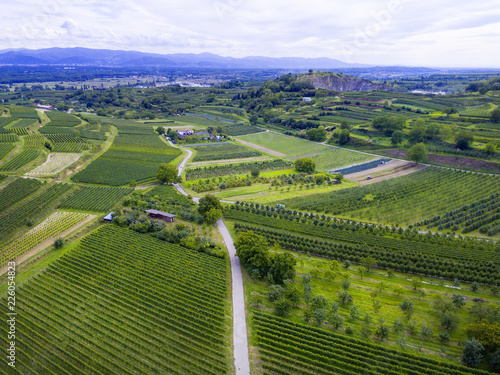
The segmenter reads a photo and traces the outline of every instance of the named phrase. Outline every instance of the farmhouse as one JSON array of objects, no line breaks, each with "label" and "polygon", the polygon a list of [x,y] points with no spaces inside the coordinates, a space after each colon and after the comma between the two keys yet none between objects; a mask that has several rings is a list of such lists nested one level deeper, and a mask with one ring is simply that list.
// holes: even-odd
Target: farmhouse
[{"label": "farmhouse", "polygon": [[194,131],[190,129],[184,129],[180,130],[177,130],[177,133],[181,138],[195,134],[194,133]]},{"label": "farmhouse", "polygon": [[176,215],[160,211],[153,209],[148,209],[150,210],[145,210],[145,211],[148,215],[149,218],[158,219],[168,222],[174,222],[175,220]]},{"label": "farmhouse", "polygon": [[306,102],[311,102],[312,100],[312,98],[310,97],[303,97],[303,101]]}]

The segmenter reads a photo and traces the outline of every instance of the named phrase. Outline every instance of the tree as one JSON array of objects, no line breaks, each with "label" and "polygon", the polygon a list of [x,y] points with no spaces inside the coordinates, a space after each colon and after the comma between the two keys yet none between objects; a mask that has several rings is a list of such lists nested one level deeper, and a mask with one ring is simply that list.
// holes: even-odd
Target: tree
[{"label": "tree", "polygon": [[362,262],[362,265],[366,268],[367,272],[370,272],[371,268],[375,266],[376,264],[376,260],[372,257],[366,257],[368,258],[364,258]]},{"label": "tree", "polygon": [[491,142],[487,144],[486,145],[484,149],[485,153],[488,153],[486,154],[491,155],[495,153],[495,144]]},{"label": "tree", "polygon": [[275,313],[279,316],[283,316],[287,315],[290,310],[292,306],[292,303],[288,300],[283,297],[281,298],[275,302]]},{"label": "tree", "polygon": [[393,288],[393,292],[399,297],[402,293],[403,295],[406,290],[403,286],[397,285]]},{"label": "tree", "polygon": [[411,144],[415,144],[423,142],[426,140],[426,131],[423,125],[415,125],[409,132],[408,139]]},{"label": "tree", "polygon": [[452,114],[454,114],[458,113],[458,110],[456,108],[452,107],[446,107],[445,109],[444,107],[443,113],[444,113],[448,116]]},{"label": "tree", "polygon": [[278,285],[273,285],[270,287],[270,291],[267,294],[268,297],[271,302],[274,302],[283,297],[284,297],[285,293],[285,289],[282,286]]},{"label": "tree", "polygon": [[410,319],[414,311],[414,305],[413,301],[409,300],[410,299],[406,299],[401,302],[400,307],[403,311],[408,320]]},{"label": "tree", "polygon": [[404,134],[402,131],[398,130],[397,130],[393,132],[391,138],[391,144],[394,146],[396,146],[403,142],[404,138]]},{"label": "tree", "polygon": [[483,345],[474,338],[465,341],[463,349],[462,358],[463,363],[468,366],[473,367],[478,367],[481,363],[483,357],[482,353],[484,349]]},{"label": "tree", "polygon": [[328,301],[325,296],[320,295],[318,295],[314,297],[311,302],[311,307],[313,310],[320,309],[327,309],[328,305]]},{"label": "tree", "polygon": [[377,313],[379,312],[381,305],[381,303],[379,299],[377,298],[375,298],[372,300],[374,312]]},{"label": "tree", "polygon": [[321,142],[326,140],[327,136],[327,132],[324,126],[319,126],[317,129],[313,128],[307,130],[306,135],[309,140],[314,141]]},{"label": "tree", "polygon": [[321,325],[327,318],[327,313],[325,309],[316,309],[314,310],[313,311],[313,315],[315,320],[318,325]]},{"label": "tree", "polygon": [[431,328],[425,325],[423,325],[421,329],[421,335],[424,340],[428,340],[433,334],[433,332]]},{"label": "tree", "polygon": [[376,328],[375,335],[382,341],[387,338],[389,337],[390,329],[382,323],[381,323],[377,329]]},{"label": "tree", "polygon": [[283,284],[285,280],[291,279],[295,279],[295,271],[296,259],[289,253],[278,253],[270,257],[270,263],[269,272],[272,276],[274,282],[279,284]]},{"label": "tree", "polygon": [[459,323],[459,319],[457,316],[450,312],[445,312],[440,318],[440,322],[442,327],[447,330],[449,331],[453,331],[457,328]]},{"label": "tree", "polygon": [[315,169],[315,162],[310,158],[300,158],[295,161],[295,167],[296,171],[306,173],[314,173]]},{"label": "tree", "polygon": [[414,161],[417,163],[423,162],[427,161],[428,154],[425,146],[423,143],[419,143],[409,149],[407,153],[408,159]]},{"label": "tree", "polygon": [[258,120],[258,116],[254,114],[255,115],[251,115],[249,119],[250,123],[255,126],[256,125]]},{"label": "tree", "polygon": [[341,305],[347,305],[353,302],[353,298],[346,290],[339,295],[339,301]]},{"label": "tree", "polygon": [[500,123],[500,107],[497,107],[493,112],[492,110],[490,117],[490,121],[493,123]]},{"label": "tree", "polygon": [[453,304],[459,309],[464,306],[466,305],[465,298],[461,295],[457,294],[453,294],[452,299]]},{"label": "tree", "polygon": [[489,356],[489,362],[493,369],[493,370],[498,372],[500,369],[500,349],[499,349],[493,353],[492,352]]},{"label": "tree", "polygon": [[473,135],[469,133],[464,131],[461,131],[455,135],[455,143],[457,148],[461,150],[466,150],[470,148],[470,144],[474,139]]},{"label": "tree", "polygon": [[178,176],[178,172],[176,167],[174,165],[166,163],[165,163],[160,164],[160,165],[156,175],[157,180],[162,184],[167,183],[172,183],[177,182],[181,179]]},{"label": "tree", "polygon": [[329,314],[327,318],[328,319],[328,323],[335,329],[338,329],[344,326],[344,321],[341,315],[337,312],[333,313],[333,312]]},{"label": "tree", "polygon": [[54,242],[54,246],[56,249],[60,249],[64,244],[64,239],[62,238],[57,238]]},{"label": "tree", "polygon": [[222,210],[213,208],[206,212],[204,216],[206,221],[211,224],[215,224],[223,215],[222,214]]},{"label": "tree", "polygon": [[394,131],[399,130],[403,130],[406,124],[407,118],[404,116],[381,116],[374,118],[372,122],[372,126],[377,129],[384,131],[387,136],[391,136]]},{"label": "tree", "polygon": [[164,127],[160,126],[159,125],[156,129],[156,132],[160,135],[161,135],[165,134],[165,130]]},{"label": "tree", "polygon": [[350,315],[353,320],[358,320],[361,315],[361,314],[358,307],[354,305],[354,306],[351,307],[350,311]]},{"label": "tree", "polygon": [[258,178],[260,174],[260,172],[259,168],[255,167],[254,166],[251,170],[251,174],[253,178]]},{"label": "tree", "polygon": [[249,272],[255,269],[260,277],[267,275],[270,263],[267,240],[263,237],[256,234],[250,231],[239,233],[234,243],[236,250],[236,254],[240,259],[243,264],[250,268]]},{"label": "tree", "polygon": [[207,212],[213,209],[220,210],[222,210],[222,206],[219,199],[216,197],[212,195],[209,194],[199,199],[201,200],[199,200],[198,212],[202,215],[204,216]]},{"label": "tree", "polygon": [[344,145],[348,143],[350,139],[350,133],[348,129],[342,129],[339,134],[338,138],[338,142],[340,145]]}]

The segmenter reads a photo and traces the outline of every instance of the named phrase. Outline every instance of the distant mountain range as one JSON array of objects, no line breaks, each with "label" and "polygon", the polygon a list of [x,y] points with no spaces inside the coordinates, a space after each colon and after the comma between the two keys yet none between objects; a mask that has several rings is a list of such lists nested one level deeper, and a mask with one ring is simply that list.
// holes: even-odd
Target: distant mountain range
[{"label": "distant mountain range", "polygon": [[49,48],[35,50],[21,49],[0,50],[0,65],[66,65],[120,67],[151,66],[179,68],[240,69],[330,69],[370,67],[369,65],[345,63],[339,60],[327,58],[304,58],[292,57],[276,58],[255,56],[241,58],[225,57],[210,53],[192,54],[160,54],[131,51],[97,49],[79,48]]}]

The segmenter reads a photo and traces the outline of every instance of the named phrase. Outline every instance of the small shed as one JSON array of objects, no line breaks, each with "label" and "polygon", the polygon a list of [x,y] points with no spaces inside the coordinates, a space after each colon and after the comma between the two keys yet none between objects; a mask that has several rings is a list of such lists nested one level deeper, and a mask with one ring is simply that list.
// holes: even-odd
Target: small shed
[{"label": "small shed", "polygon": [[160,211],[153,209],[145,210],[145,211],[148,215],[148,217],[154,219],[159,219],[168,222],[174,222],[175,220],[176,215]]},{"label": "small shed", "polygon": [[113,218],[114,212],[111,212],[107,214],[104,218],[105,221],[112,222]]},{"label": "small shed", "polygon": [[302,101],[303,100],[305,102],[311,102],[312,100],[312,98],[310,97],[303,97]]}]

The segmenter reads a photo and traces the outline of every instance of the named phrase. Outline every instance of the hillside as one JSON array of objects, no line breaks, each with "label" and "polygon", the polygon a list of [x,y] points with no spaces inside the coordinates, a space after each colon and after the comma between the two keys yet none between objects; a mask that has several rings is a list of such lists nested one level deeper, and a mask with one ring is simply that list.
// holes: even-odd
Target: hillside
[{"label": "hillside", "polygon": [[297,79],[300,81],[307,82],[314,86],[314,88],[319,89],[319,88],[334,91],[344,92],[349,91],[363,91],[384,90],[388,90],[389,88],[382,85],[376,84],[371,81],[365,79],[333,73],[311,73],[309,74],[302,75]]}]

